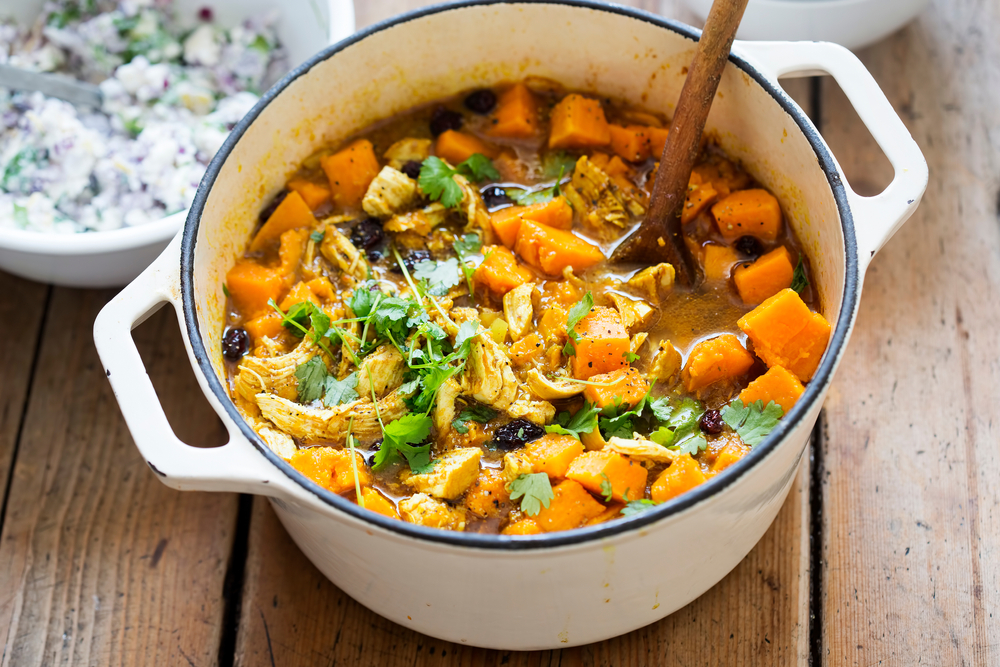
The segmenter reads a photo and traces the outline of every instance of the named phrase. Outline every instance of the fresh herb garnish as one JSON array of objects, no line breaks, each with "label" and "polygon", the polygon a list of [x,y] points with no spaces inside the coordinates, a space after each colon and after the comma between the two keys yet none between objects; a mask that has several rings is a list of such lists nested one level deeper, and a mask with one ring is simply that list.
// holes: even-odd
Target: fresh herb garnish
[{"label": "fresh herb garnish", "polygon": [[496,180],[500,179],[500,174],[495,167],[490,159],[479,153],[475,153],[467,159],[456,166],[456,171],[474,181],[479,182],[487,179]]},{"label": "fresh herb garnish", "polygon": [[602,416],[599,420],[599,425],[602,433],[607,438],[616,437],[631,438],[635,430],[635,421],[641,417],[648,398],[648,393],[631,409],[619,414],[620,400],[617,405],[605,407],[601,412]]},{"label": "fresh herb garnish", "polygon": [[222,285],[222,289],[224,294],[227,298],[231,298],[231,294],[226,284],[224,282]]},{"label": "fresh herb garnish", "polygon": [[436,156],[431,156],[424,160],[419,173],[418,182],[420,189],[433,201],[439,201],[445,206],[449,208],[456,206],[462,201],[464,195],[460,186],[453,178],[456,174],[466,176],[478,182],[487,178],[494,179],[499,179],[500,175],[490,160],[481,154],[477,153],[453,168]]},{"label": "fresh herb garnish", "polygon": [[459,267],[459,261],[454,257],[443,261],[425,260],[417,264],[414,269],[413,277],[426,283],[426,291],[435,296],[442,296],[447,293],[450,288],[459,284],[461,280],[461,275]]},{"label": "fresh herb garnish", "polygon": [[658,503],[648,499],[637,500],[629,501],[621,511],[622,516],[630,516],[644,512],[655,507]]},{"label": "fresh herb garnish", "polygon": [[803,260],[800,254],[797,265],[794,271],[791,285],[791,289],[800,294],[810,283],[807,277]]},{"label": "fresh herb garnish", "polygon": [[463,409],[458,416],[452,422],[452,427],[461,434],[466,434],[470,431],[467,422],[472,421],[480,423],[487,423],[498,415],[497,411],[488,406],[480,404],[476,404]]},{"label": "fresh herb garnish", "polygon": [[573,170],[578,159],[562,151],[548,152],[543,159],[542,167],[544,176],[548,178],[552,178],[556,177],[561,179],[564,172]]},{"label": "fresh herb garnish", "polygon": [[784,413],[783,408],[772,400],[764,408],[762,400],[746,405],[738,398],[722,408],[721,415],[726,424],[733,428],[744,442],[751,447],[760,443],[774,428]]},{"label": "fresh herb garnish", "polygon": [[372,465],[372,470],[380,470],[390,463],[398,459],[399,454],[404,457],[412,470],[424,468],[430,463],[430,444],[419,446],[415,445],[424,441],[429,436],[432,420],[427,414],[410,414],[404,416],[383,427],[383,441],[379,451],[375,455]]},{"label": "fresh herb garnish", "polygon": [[704,406],[699,402],[693,399],[685,399],[677,406],[671,405],[665,396],[651,401],[650,407],[655,418],[667,428],[661,427],[651,435],[650,439],[657,443],[682,453],[693,454],[705,449],[707,445],[707,441],[701,433],[699,421],[704,411]]},{"label": "fresh herb garnish", "polygon": [[298,402],[302,404],[308,404],[320,398],[323,393],[328,375],[326,365],[319,356],[314,356],[296,368],[294,374],[298,381]]},{"label": "fresh herb garnish", "polygon": [[613,493],[613,489],[607,474],[603,472],[601,474],[602,480],[600,487],[600,492],[606,502],[611,502]]},{"label": "fresh herb garnish", "polygon": [[575,353],[575,348],[572,343],[579,341],[579,334],[575,331],[575,327],[590,311],[594,305],[594,301],[592,293],[589,290],[582,299],[571,307],[568,314],[567,321],[567,333],[570,340],[566,343],[563,352],[565,356],[573,356]]},{"label": "fresh herb garnish", "polygon": [[567,412],[561,412],[557,417],[556,423],[545,426],[546,432],[572,436],[581,439],[581,433],[592,433],[598,426],[598,417],[600,410],[588,402],[572,416]]},{"label": "fresh herb garnish", "polygon": [[343,379],[338,381],[333,375],[327,377],[325,383],[325,389],[324,404],[328,407],[332,407],[343,404],[352,402],[358,399],[359,395],[356,391],[358,380],[356,373],[352,373]]},{"label": "fresh herb garnish", "polygon": [[548,475],[544,473],[537,473],[533,474],[522,474],[508,485],[511,500],[522,499],[520,505],[521,510],[529,516],[536,516],[541,510],[542,506],[548,508],[554,495]]},{"label": "fresh herb garnish", "polygon": [[655,443],[668,448],[672,443],[674,439],[674,432],[666,427],[662,426],[650,434],[649,439]]},{"label": "fresh herb garnish", "polygon": [[622,354],[630,365],[631,364],[640,359],[640,355],[632,352],[627,352]]},{"label": "fresh herb garnish", "polygon": [[553,185],[537,191],[506,189],[506,192],[508,197],[518,205],[525,206],[547,202],[561,195],[560,187],[565,169],[565,164],[560,169]]},{"label": "fresh herb garnish", "polygon": [[311,233],[309,238],[315,243],[320,243],[323,241],[325,234],[325,230],[316,230]]},{"label": "fresh herb garnish", "polygon": [[282,324],[294,335],[301,338],[309,332],[311,340],[332,358],[334,356],[322,340],[331,332],[331,321],[329,316],[313,303],[309,301],[301,302],[293,305],[287,313],[281,310],[272,297],[267,304],[282,316]]},{"label": "fresh herb garnish", "polygon": [[453,245],[459,261],[459,267],[462,271],[465,277],[470,295],[474,294],[473,282],[473,276],[476,270],[467,264],[466,257],[480,251],[482,246],[482,242],[478,234],[469,233],[456,238]]}]

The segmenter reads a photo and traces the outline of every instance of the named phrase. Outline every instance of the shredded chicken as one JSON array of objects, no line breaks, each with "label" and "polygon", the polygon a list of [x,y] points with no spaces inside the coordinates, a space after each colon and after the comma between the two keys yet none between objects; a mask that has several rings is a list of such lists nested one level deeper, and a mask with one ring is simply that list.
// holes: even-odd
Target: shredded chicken
[{"label": "shredded chicken", "polygon": [[535,289],[534,283],[526,283],[511,290],[503,296],[503,307],[504,317],[507,322],[509,334],[513,342],[518,341],[531,330],[533,322],[533,307],[532,296]]},{"label": "shredded chicken", "polygon": [[256,400],[263,416],[271,421],[281,430],[297,439],[307,442],[325,441],[345,445],[349,425],[353,419],[352,433],[362,439],[375,439],[381,437],[382,432],[378,419],[379,414],[385,424],[405,415],[410,410],[397,390],[378,401],[378,415],[373,403],[368,399],[361,398],[355,401],[331,408],[319,408],[304,406],[282,397],[264,393],[257,395]]},{"label": "shredded chicken", "polygon": [[452,427],[452,422],[455,417],[455,402],[461,391],[461,387],[453,378],[449,378],[441,386],[438,391],[435,405],[433,411],[432,417],[434,425],[437,430],[439,435],[443,437],[451,431]]},{"label": "shredded chicken", "polygon": [[661,263],[642,270],[638,272],[627,281],[628,285],[646,294],[650,300],[659,303],[671,290],[674,283],[675,273],[673,266],[667,263]]},{"label": "shredded chicken", "polygon": [[401,517],[408,522],[436,528],[464,531],[467,517],[465,508],[455,508],[426,494],[419,493],[398,502],[398,507]]},{"label": "shredded chicken", "polygon": [[397,388],[402,384],[407,367],[404,358],[394,345],[383,344],[362,360],[358,373],[358,382],[356,390],[360,397],[370,397],[373,385],[377,397],[382,397],[387,393]]},{"label": "shredded chicken", "polygon": [[368,278],[370,270],[368,263],[363,254],[352,244],[350,240],[334,227],[327,225],[321,247],[321,252],[326,259],[338,267],[342,272],[358,281],[362,281]]},{"label": "shredded chicken", "polygon": [[502,471],[503,476],[508,484],[516,479],[523,474],[532,474],[534,470],[534,464],[525,452],[511,452],[504,455],[504,465]]},{"label": "shredded chicken", "polygon": [[593,226],[597,227],[604,223],[609,223],[620,228],[627,226],[632,216],[640,216],[645,213],[645,208],[637,198],[621,190],[607,174],[591,162],[586,156],[582,156],[576,164],[570,185],[564,186],[563,190],[575,209],[579,210],[586,221]]},{"label": "shredded chicken", "polygon": [[287,434],[268,426],[258,426],[255,430],[268,447],[275,453],[285,459],[290,459],[297,449],[292,437]]},{"label": "shredded chicken", "polygon": [[432,140],[428,139],[409,138],[405,138],[393,143],[383,155],[391,167],[398,170],[402,168],[409,161],[422,162],[430,156]]},{"label": "shredded chicken", "polygon": [[321,352],[313,340],[311,335],[307,335],[291,352],[279,356],[269,357],[258,357],[250,355],[244,357],[239,367],[235,382],[236,391],[249,401],[254,401],[256,396],[262,392],[272,393],[290,400],[296,399],[298,390],[298,381],[295,376],[296,368]]},{"label": "shredded chicken", "polygon": [[483,451],[478,447],[467,447],[453,450],[442,455],[434,465],[434,469],[427,473],[410,475],[405,481],[407,485],[422,493],[446,500],[454,500],[464,493],[479,475],[479,462]]},{"label": "shredded chicken", "polygon": [[514,418],[524,418],[539,425],[544,425],[551,422],[555,415],[555,409],[553,405],[546,401],[531,400],[530,398],[520,397],[509,406],[506,411],[508,415]]},{"label": "shredded chicken", "polygon": [[382,226],[386,231],[398,233],[411,232],[423,237],[429,235],[434,228],[444,222],[449,211],[440,203],[434,202],[420,209],[394,215]]},{"label": "shredded chicken", "polygon": [[627,456],[635,461],[651,461],[657,463],[669,463],[675,460],[680,454],[676,452],[644,438],[635,432],[632,439],[613,437],[608,440],[604,449],[613,451]]},{"label": "shredded chicken", "polygon": [[482,233],[484,245],[494,244],[495,240],[495,234],[490,219],[490,215],[478,189],[463,176],[457,175],[452,177],[462,190],[463,198],[460,205],[460,209],[467,221],[465,232],[478,230]]},{"label": "shredded chicken", "polygon": [[681,369],[682,359],[678,350],[674,347],[670,341],[662,341],[651,363],[648,375],[652,378],[658,381],[667,381],[677,375]]},{"label": "shredded chicken", "polygon": [[611,292],[609,296],[618,310],[624,327],[631,333],[647,328],[652,321],[655,310],[647,302],[628,297],[617,293]]},{"label": "shredded chicken", "polygon": [[518,382],[511,367],[511,363],[504,349],[492,339],[486,330],[480,327],[480,335],[472,339],[465,377],[467,393],[476,400],[505,412],[517,396]]},{"label": "shredded chicken", "polygon": [[570,398],[583,392],[585,385],[565,379],[553,380],[546,378],[538,369],[532,369],[526,374],[528,386],[533,394],[541,399],[556,400]]},{"label": "shredded chicken", "polygon": [[373,217],[386,218],[409,209],[416,202],[418,195],[416,182],[405,174],[391,166],[385,166],[371,182],[362,201],[362,207],[365,212]]}]

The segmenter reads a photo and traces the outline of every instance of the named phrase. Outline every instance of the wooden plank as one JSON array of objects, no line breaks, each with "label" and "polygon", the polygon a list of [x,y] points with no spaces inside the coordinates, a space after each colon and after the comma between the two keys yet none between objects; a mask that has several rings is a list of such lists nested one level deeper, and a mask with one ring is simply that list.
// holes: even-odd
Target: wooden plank
[{"label": "wooden plank", "polygon": [[47,286],[0,272],[0,294],[4,295],[0,302],[0,367],[3,380],[0,384],[0,489],[0,493],[5,493],[16,448],[16,439],[22,424],[24,408],[26,404],[31,372],[49,293]]},{"label": "wooden plank", "polygon": [[[14,471],[0,545],[0,627],[4,641],[3,665],[97,664],[101,665],[214,664],[218,656],[223,608],[222,587],[235,526],[236,495],[181,493],[164,487],[142,461],[125,427],[92,342],[92,321],[110,293],[54,289]],[[202,433],[199,444],[210,444],[219,438],[219,424],[204,401],[192,375],[172,311],[164,308],[134,333],[151,375],[158,378],[169,414],[183,415],[189,424],[188,433]]]},{"label": "wooden plank", "polygon": [[[930,167],[931,181],[919,210],[875,259],[868,272],[858,324],[829,399],[824,492],[825,588],[823,654],[826,664],[884,664],[983,665],[1000,663],[1000,464],[1000,368],[997,351],[1000,346],[1000,235],[998,203],[1000,138],[1000,46],[993,37],[1000,28],[1000,5],[994,2],[935,0],[918,21],[888,40],[860,54],[923,150]],[[823,131],[851,182],[868,191],[887,181],[890,174],[841,92],[830,82],[824,83]]]}]

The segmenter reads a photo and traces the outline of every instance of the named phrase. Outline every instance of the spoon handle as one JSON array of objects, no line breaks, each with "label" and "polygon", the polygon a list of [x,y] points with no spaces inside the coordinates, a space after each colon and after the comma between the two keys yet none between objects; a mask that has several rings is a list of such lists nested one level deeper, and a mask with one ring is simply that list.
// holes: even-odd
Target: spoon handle
[{"label": "spoon handle", "polygon": [[0,87],[5,87],[13,90],[33,92],[38,91],[48,96],[65,100],[77,106],[84,106],[99,109],[102,103],[102,95],[100,90],[97,86],[66,77],[22,69],[8,65],[0,64]]}]

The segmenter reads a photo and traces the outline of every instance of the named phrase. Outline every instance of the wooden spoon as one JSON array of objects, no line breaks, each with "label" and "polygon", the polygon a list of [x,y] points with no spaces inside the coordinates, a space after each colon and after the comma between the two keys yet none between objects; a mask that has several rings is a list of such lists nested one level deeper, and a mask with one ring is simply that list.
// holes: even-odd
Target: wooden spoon
[{"label": "wooden spoon", "polygon": [[700,151],[701,135],[748,0],[715,0],[707,19],[678,102],[653,186],[650,205],[645,220],[613,253],[611,262],[654,264],[666,261],[674,266],[678,280],[690,287],[698,275],[697,268],[683,237],[681,217],[692,169]]}]

